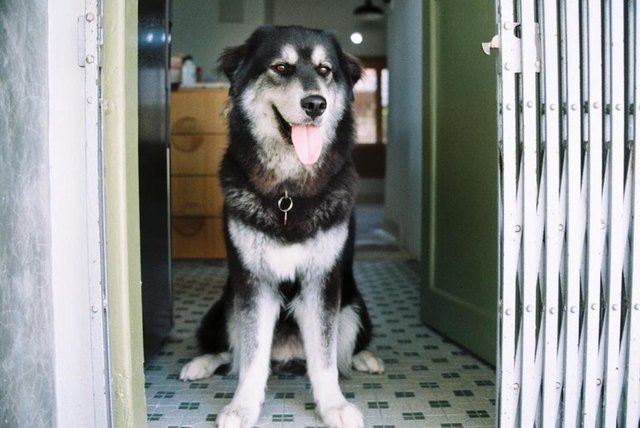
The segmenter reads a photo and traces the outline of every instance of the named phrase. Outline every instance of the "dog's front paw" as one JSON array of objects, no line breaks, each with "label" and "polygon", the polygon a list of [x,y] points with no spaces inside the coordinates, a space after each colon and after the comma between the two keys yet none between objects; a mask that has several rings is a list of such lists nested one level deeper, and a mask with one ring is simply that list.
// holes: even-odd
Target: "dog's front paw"
[{"label": "dog's front paw", "polygon": [[255,407],[243,407],[232,403],[223,408],[221,413],[217,418],[217,426],[220,428],[250,428],[257,422],[260,410],[259,406]]},{"label": "dog's front paw", "polygon": [[363,415],[357,406],[345,401],[344,404],[319,411],[321,417],[324,423],[330,428],[364,428]]}]

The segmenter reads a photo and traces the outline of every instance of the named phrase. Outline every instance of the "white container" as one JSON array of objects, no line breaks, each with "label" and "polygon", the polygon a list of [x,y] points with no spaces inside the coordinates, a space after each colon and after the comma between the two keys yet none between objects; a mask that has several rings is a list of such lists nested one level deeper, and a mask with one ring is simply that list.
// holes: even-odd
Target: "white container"
[{"label": "white container", "polygon": [[181,73],[181,86],[185,87],[192,86],[196,86],[196,67],[193,60],[192,56],[185,56],[182,66]]}]

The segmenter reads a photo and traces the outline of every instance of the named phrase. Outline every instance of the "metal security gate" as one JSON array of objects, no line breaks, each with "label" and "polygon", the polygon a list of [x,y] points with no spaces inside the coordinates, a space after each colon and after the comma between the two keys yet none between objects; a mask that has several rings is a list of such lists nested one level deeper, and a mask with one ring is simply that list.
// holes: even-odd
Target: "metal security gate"
[{"label": "metal security gate", "polygon": [[500,48],[499,72],[500,234],[499,352],[498,375],[498,425],[504,427],[639,427],[640,416],[640,223],[640,177],[636,166],[640,161],[636,143],[640,137],[640,9],[635,0],[497,0],[499,33],[490,46]]}]

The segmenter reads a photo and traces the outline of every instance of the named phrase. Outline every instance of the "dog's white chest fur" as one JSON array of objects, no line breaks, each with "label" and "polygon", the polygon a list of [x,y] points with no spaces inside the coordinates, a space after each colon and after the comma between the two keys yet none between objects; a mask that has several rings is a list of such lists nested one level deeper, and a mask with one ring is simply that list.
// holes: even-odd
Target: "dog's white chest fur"
[{"label": "dog's white chest fur", "polygon": [[344,247],[348,233],[348,222],[343,223],[323,231],[319,231],[312,237],[300,243],[290,244],[283,244],[267,235],[234,219],[230,219],[228,226],[232,242],[238,250],[244,265],[250,269],[251,273],[264,280],[276,282],[293,281],[298,277],[314,277],[324,274],[334,266]]}]

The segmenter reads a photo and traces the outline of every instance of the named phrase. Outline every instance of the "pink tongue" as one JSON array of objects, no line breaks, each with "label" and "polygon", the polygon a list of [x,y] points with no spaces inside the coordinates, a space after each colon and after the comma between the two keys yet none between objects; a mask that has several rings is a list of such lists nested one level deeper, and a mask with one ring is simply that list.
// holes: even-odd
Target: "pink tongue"
[{"label": "pink tongue", "polygon": [[297,156],[302,163],[306,165],[312,165],[319,159],[322,149],[323,143],[320,128],[312,125],[292,125],[291,133],[291,137]]}]

